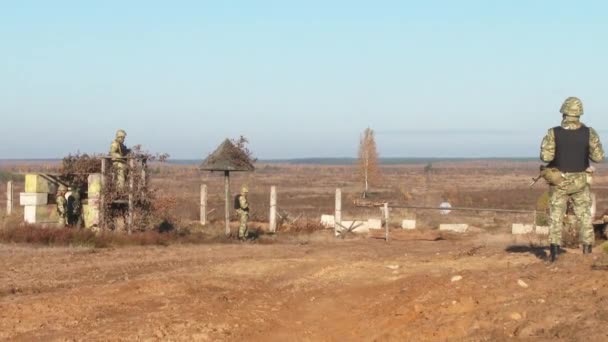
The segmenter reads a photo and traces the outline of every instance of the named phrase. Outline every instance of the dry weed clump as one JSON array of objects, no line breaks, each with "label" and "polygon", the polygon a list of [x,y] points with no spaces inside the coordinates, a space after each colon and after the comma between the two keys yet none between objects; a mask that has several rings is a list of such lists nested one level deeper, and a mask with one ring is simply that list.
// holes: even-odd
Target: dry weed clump
[{"label": "dry weed clump", "polygon": [[24,243],[41,245],[56,246],[74,245],[83,246],[106,247],[104,240],[97,237],[90,230],[64,229],[49,228],[36,225],[19,225],[17,226],[5,227],[0,230],[0,242],[11,243]]},{"label": "dry weed clump", "polygon": [[301,219],[294,223],[282,224],[276,229],[280,232],[308,233],[313,233],[317,231],[322,231],[327,229],[317,220],[305,219]]},{"label": "dry weed clump", "polygon": [[36,225],[17,225],[0,229],[0,242],[5,243],[21,243],[46,246],[84,246],[98,248],[102,248],[114,246],[130,246],[137,245],[142,246],[159,245],[166,246],[171,244],[186,243],[194,244],[211,242],[213,240],[210,236],[200,233],[196,233],[185,230],[178,232],[174,231],[170,232],[148,231],[134,233],[130,235],[112,232],[104,232],[97,234],[87,229],[57,228],[53,228]]}]

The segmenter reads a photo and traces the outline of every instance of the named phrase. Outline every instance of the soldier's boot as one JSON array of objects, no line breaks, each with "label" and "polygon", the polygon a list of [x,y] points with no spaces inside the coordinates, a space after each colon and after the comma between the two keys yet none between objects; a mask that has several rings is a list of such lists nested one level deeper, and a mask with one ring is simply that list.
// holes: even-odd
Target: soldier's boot
[{"label": "soldier's boot", "polygon": [[550,244],[550,262],[554,262],[557,260],[558,256],[559,248],[561,246],[554,244]]},{"label": "soldier's boot", "polygon": [[588,255],[592,253],[592,245],[590,244],[583,244],[583,253],[584,255]]}]

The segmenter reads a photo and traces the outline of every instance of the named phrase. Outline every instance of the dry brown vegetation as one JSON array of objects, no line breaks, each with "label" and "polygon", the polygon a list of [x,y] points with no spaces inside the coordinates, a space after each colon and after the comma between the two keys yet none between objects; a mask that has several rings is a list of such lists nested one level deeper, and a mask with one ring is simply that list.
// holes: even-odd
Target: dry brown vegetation
[{"label": "dry brown vegetation", "polygon": [[[193,166],[152,164],[150,168],[151,183],[157,190],[159,205],[177,224],[169,232],[151,231],[129,235],[110,233],[97,236],[84,231],[62,230],[19,225],[20,207],[15,215],[1,218],[0,271],[0,340],[166,340],[311,341],[377,340],[382,341],[499,341],[515,338],[527,340],[606,340],[608,290],[605,285],[607,261],[598,246],[591,257],[584,257],[577,248],[566,248],[557,265],[547,265],[544,238],[528,237],[514,238],[508,234],[512,222],[532,222],[531,215],[482,212],[453,212],[445,217],[433,210],[391,210],[391,239],[388,243],[371,235],[338,239],[318,225],[320,215],[333,213],[335,188],[343,189],[343,219],[381,217],[378,208],[357,208],[361,187],[355,166],[329,166],[258,164],[255,173],[235,173],[231,183],[235,192],[243,182],[249,184],[255,242],[242,243],[223,237],[223,179],[221,173],[201,173]],[[546,187],[540,183],[530,190],[527,185],[538,169],[535,162],[480,161],[476,162],[434,162],[431,172],[425,172],[425,164],[382,167],[383,183],[373,188],[370,200],[433,207],[446,197],[453,206],[533,210]],[[266,234],[270,185],[277,185],[279,213],[286,217],[275,236]],[[599,213],[608,207],[608,169],[600,166],[596,180]],[[200,183],[208,184],[211,223],[205,227],[198,225]],[[471,232],[464,235],[438,234],[436,227],[443,222],[471,223]],[[411,232],[399,230],[400,219],[416,217],[420,229]],[[0,166],[4,171],[36,170],[36,164]],[[2,195],[0,205],[6,206]]]}]

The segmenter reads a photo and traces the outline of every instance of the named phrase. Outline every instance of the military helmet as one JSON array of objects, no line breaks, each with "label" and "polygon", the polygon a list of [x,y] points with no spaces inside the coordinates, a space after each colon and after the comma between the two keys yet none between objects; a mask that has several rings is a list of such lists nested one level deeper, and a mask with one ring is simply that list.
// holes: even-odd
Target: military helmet
[{"label": "military helmet", "polygon": [[65,185],[61,184],[58,187],[57,191],[60,192],[67,192],[68,190],[68,189]]},{"label": "military helmet", "polygon": [[248,187],[247,185],[243,185],[241,189],[241,193],[248,193],[249,191]]},{"label": "military helmet", "polygon": [[120,137],[126,137],[126,131],[125,131],[121,129],[120,129],[116,132],[116,136],[117,138]]},{"label": "military helmet", "polygon": [[563,103],[560,110],[561,113],[568,116],[573,116],[577,117],[583,115],[584,111],[583,110],[583,106],[582,102],[579,98],[575,97],[568,97]]}]

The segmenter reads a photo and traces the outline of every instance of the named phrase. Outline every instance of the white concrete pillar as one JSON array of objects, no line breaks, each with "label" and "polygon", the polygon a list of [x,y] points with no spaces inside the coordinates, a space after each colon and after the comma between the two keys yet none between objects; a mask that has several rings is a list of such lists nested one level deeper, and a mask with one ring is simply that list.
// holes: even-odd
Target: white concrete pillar
[{"label": "white concrete pillar", "polygon": [[336,227],[339,227],[339,224],[341,224],[341,214],[342,208],[341,193],[341,189],[337,188],[339,189],[336,189],[335,198],[335,216],[334,214],[335,219]]},{"label": "white concrete pillar", "polygon": [[277,228],[276,212],[277,203],[277,199],[276,186],[271,186],[270,199],[269,225],[269,231],[273,233],[275,233]]},{"label": "white concrete pillar", "polygon": [[201,225],[206,225],[207,221],[207,194],[208,196],[207,189],[207,185],[205,184],[201,184],[200,189],[200,221]]},{"label": "white concrete pillar", "polygon": [[8,181],[7,184],[7,214],[10,215],[12,214],[13,208],[13,204],[14,200],[13,195],[13,183],[12,181]]}]

